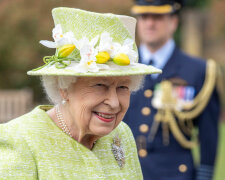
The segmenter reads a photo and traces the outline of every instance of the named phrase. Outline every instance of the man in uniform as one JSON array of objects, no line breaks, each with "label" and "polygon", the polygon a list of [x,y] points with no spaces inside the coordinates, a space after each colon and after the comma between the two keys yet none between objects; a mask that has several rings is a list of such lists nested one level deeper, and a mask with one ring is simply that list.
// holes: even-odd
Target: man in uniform
[{"label": "man in uniform", "polygon": [[[201,179],[207,180],[212,179],[217,148],[219,109],[219,104],[218,95],[215,89],[216,73],[216,67],[214,61],[208,61],[188,56],[177,47],[173,39],[173,35],[177,28],[178,22],[178,12],[182,5],[180,1],[164,0],[137,0],[131,11],[137,18],[137,29],[140,41],[139,52],[139,62],[146,64],[151,64],[156,67],[162,69],[163,73],[159,75],[146,76],[143,89],[132,95],[131,100],[130,107],[125,117],[125,121],[131,128],[135,137],[143,173],[145,180],[186,180]],[[195,145],[191,140],[193,126],[198,127],[198,143],[200,146],[200,165],[197,167],[194,166],[191,150]]]}]

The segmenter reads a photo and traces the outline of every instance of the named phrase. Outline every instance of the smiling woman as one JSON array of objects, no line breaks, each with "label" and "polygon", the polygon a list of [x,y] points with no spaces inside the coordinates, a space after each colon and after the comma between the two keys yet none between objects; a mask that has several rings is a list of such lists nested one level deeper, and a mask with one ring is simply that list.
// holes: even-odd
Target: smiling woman
[{"label": "smiling woman", "polygon": [[[53,103],[56,98],[54,97],[60,97],[60,101],[64,100],[64,105],[59,106],[57,102],[54,103],[58,106],[58,112],[62,112],[66,126],[68,126],[67,133],[76,139],[82,144],[83,141],[90,150],[96,140],[97,139],[108,134],[121,122],[128,108],[129,104],[130,93],[136,91],[142,85],[143,75],[135,76],[103,77],[68,77],[44,76],[42,79],[44,87],[48,97],[50,97]],[[47,112],[59,127],[60,125],[54,108]],[[83,121],[79,122],[81,118]],[[86,142],[88,138],[89,142]]]},{"label": "smiling woman", "polygon": [[56,48],[56,54],[52,56],[47,56],[43,58],[45,65],[28,72],[29,75],[40,75],[46,93],[53,105],[42,105],[37,107],[31,112],[0,126],[0,174],[3,179],[88,179],[143,179],[133,136],[129,128],[125,123],[121,122],[129,106],[130,94],[140,88],[145,74],[160,73],[161,71],[153,67],[137,63],[137,51],[134,39],[135,20],[131,17],[96,13],[70,8],[55,8],[52,13],[56,26],[53,30],[54,42],[48,41],[41,41],[40,43],[50,48]]}]

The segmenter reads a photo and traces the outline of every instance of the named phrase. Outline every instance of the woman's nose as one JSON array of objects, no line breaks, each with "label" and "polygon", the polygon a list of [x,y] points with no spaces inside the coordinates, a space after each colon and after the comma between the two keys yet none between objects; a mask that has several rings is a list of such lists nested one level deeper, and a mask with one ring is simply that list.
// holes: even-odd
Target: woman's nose
[{"label": "woman's nose", "polygon": [[107,95],[106,94],[105,104],[109,105],[112,109],[120,108],[119,107],[119,101],[117,93],[117,90],[114,88],[110,89],[109,88]]}]

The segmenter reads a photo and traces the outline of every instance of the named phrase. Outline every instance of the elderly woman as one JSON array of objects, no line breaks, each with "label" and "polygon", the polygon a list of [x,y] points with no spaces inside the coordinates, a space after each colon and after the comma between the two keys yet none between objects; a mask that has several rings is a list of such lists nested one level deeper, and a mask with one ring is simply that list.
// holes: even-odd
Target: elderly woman
[{"label": "elderly woman", "polygon": [[44,57],[45,65],[28,72],[29,75],[40,75],[47,95],[55,106],[43,105],[37,107],[31,112],[0,126],[0,179],[6,179],[111,179],[142,179],[142,174],[137,155],[136,146],[131,131],[125,123],[121,122],[129,106],[130,93],[136,91],[140,87],[144,74],[161,73],[159,69],[137,63],[137,52],[134,38],[135,20],[131,17],[108,14],[102,14],[69,8],[57,8],[52,11],[55,24],[53,31],[54,41],[40,41],[40,43],[50,48],[56,48],[56,55]]}]

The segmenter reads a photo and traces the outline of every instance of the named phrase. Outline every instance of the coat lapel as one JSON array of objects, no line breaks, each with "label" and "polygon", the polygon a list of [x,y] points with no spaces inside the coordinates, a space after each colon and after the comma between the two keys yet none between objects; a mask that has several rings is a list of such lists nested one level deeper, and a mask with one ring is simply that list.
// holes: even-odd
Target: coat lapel
[{"label": "coat lapel", "polygon": [[167,79],[178,75],[178,69],[180,68],[181,62],[179,58],[179,49],[177,48],[175,48],[172,54],[172,55],[162,70],[162,74],[159,75],[156,80],[158,81],[156,82],[159,82],[165,79]]}]

